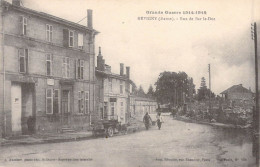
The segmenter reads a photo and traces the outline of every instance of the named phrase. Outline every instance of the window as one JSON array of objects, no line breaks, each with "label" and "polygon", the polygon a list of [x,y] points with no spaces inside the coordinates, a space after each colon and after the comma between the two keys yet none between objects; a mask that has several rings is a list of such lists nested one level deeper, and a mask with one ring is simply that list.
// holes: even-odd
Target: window
[{"label": "window", "polygon": [[74,31],[69,31],[69,47],[73,47],[74,45]]},{"label": "window", "polygon": [[124,102],[121,102],[120,111],[121,109],[121,116],[124,112]]},{"label": "window", "polygon": [[52,40],[53,30],[52,25],[48,25],[47,23],[46,28],[46,38],[48,42],[52,42]]},{"label": "window", "polygon": [[54,98],[53,103],[53,112],[54,114],[58,114],[59,112],[59,90],[57,89],[54,90],[54,94],[53,97],[54,95],[53,100]]},{"label": "window", "polygon": [[109,111],[111,111],[110,116],[114,116],[115,110],[115,102],[110,102],[110,106],[111,110]]},{"label": "window", "polygon": [[108,118],[108,102],[104,102],[104,119]]},{"label": "window", "polygon": [[64,78],[69,78],[70,76],[70,61],[68,57],[64,57],[63,60],[62,70],[62,74]]},{"label": "window", "polygon": [[78,36],[78,47],[79,49],[83,49],[83,34],[79,33]]},{"label": "window", "polygon": [[89,92],[87,91],[85,91],[85,113],[88,114],[89,112]]},{"label": "window", "polygon": [[123,81],[120,81],[120,94],[121,94],[125,93],[123,91],[124,88],[123,85]]},{"label": "window", "polygon": [[23,17],[22,18],[23,29],[22,33],[23,35],[27,35],[27,18]]},{"label": "window", "polygon": [[53,114],[53,89],[46,89],[46,114]]},{"label": "window", "polygon": [[109,92],[112,92],[112,78],[110,78],[108,79],[109,85]]},{"label": "window", "polygon": [[18,51],[19,53],[18,52],[19,56],[19,72],[22,73],[27,73],[28,71],[28,61],[29,57],[28,53],[28,49],[21,49]]},{"label": "window", "polygon": [[53,56],[52,54],[46,54],[46,75],[48,76],[52,76],[52,70]]},{"label": "window", "polygon": [[83,91],[79,91],[78,94],[78,105],[79,113],[84,113],[84,92]]},{"label": "window", "polygon": [[84,64],[84,60],[82,60],[78,59],[77,62],[77,78],[79,79],[83,79]]}]

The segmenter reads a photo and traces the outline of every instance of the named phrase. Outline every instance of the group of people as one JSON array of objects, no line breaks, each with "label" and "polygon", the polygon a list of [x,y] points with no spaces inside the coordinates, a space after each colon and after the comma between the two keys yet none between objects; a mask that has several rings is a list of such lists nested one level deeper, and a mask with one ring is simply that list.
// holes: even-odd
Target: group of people
[{"label": "group of people", "polygon": [[[143,118],[143,121],[145,125],[147,131],[149,129],[150,123],[151,121],[152,123],[152,120],[149,114],[148,113],[147,111]],[[160,112],[159,114],[158,112],[156,119],[158,120],[156,121],[157,123],[158,128],[160,131],[161,127],[162,123],[163,123],[163,119]]]}]

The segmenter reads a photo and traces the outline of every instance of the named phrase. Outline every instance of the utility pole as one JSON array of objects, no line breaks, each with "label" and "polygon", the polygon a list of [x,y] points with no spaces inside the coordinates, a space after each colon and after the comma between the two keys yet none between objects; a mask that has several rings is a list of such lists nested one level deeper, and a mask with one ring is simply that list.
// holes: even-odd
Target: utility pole
[{"label": "utility pole", "polygon": [[211,113],[211,73],[210,64],[208,64],[209,80],[209,113]]},{"label": "utility pole", "polygon": [[256,140],[252,142],[255,142],[253,146],[254,152],[255,150],[256,162],[257,166],[259,166],[259,101],[258,84],[258,64],[257,47],[257,26],[255,21],[254,24],[251,24],[251,30],[252,40],[254,40],[255,58],[255,89],[256,93],[255,98],[255,108],[253,116],[254,130],[254,138]]}]

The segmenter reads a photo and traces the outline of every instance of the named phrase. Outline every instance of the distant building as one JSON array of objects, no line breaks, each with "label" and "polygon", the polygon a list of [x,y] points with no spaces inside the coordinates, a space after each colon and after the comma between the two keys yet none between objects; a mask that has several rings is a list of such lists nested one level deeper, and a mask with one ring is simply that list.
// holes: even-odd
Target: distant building
[{"label": "distant building", "polygon": [[126,76],[124,73],[124,64],[120,63],[120,75],[112,73],[111,70],[111,66],[105,64],[105,61],[101,53],[101,48],[99,48],[99,53],[97,57],[97,63],[96,74],[97,84],[99,91],[97,94],[97,99],[99,111],[99,119],[106,119],[110,120],[112,119],[116,119],[123,124],[127,123],[128,122],[129,114],[129,106],[130,84],[130,67],[126,67]]},{"label": "distant building", "polygon": [[150,114],[155,114],[157,109],[158,105],[156,101],[156,100],[149,98],[143,97],[139,97],[135,95],[131,95],[130,102],[130,106],[131,116],[139,116],[143,117],[147,111]]},{"label": "distant building", "polygon": [[224,99],[224,100],[232,102],[237,102],[248,101],[252,101],[253,99],[253,93],[248,89],[242,86],[242,84],[238,84],[240,85],[235,85],[220,93]]},{"label": "distant building", "polygon": [[94,48],[95,36],[98,32],[92,28],[92,10],[88,10],[88,25],[85,26],[44,13],[29,9],[22,6],[20,0],[13,0],[12,4],[5,1],[1,0],[0,5],[0,73],[0,118],[2,134],[4,136],[27,134],[27,121],[30,115],[35,120],[34,127],[37,133],[49,131],[56,132],[64,127],[79,128],[87,128],[90,124],[95,111],[95,57]]}]

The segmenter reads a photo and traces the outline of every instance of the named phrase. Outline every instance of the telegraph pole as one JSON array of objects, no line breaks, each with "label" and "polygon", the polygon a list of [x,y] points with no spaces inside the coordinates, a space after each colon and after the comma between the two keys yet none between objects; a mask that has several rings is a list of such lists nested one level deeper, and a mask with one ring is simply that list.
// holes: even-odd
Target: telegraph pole
[{"label": "telegraph pole", "polygon": [[209,80],[209,113],[211,113],[211,73],[210,64],[208,64]]},{"label": "telegraph pole", "polygon": [[255,58],[255,89],[256,93],[255,98],[255,110],[253,115],[254,127],[254,137],[255,141],[252,141],[256,143],[255,144],[253,148],[255,152],[256,157],[256,161],[257,167],[259,164],[259,101],[258,84],[258,64],[257,47],[257,27],[256,22],[253,24],[251,24],[251,30],[252,40],[254,40]]}]

